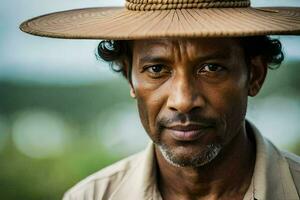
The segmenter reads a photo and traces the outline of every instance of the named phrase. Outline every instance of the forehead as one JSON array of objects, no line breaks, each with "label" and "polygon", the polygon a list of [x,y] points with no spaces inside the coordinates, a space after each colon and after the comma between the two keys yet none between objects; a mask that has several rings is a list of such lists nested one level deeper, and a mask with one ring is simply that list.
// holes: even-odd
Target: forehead
[{"label": "forehead", "polygon": [[135,55],[154,54],[162,55],[166,56],[176,54],[186,54],[187,56],[191,56],[201,54],[205,55],[217,52],[221,52],[225,53],[232,54],[236,53],[242,49],[239,40],[236,38],[187,38],[183,39],[166,39],[144,40],[137,40],[133,42],[133,50]]}]

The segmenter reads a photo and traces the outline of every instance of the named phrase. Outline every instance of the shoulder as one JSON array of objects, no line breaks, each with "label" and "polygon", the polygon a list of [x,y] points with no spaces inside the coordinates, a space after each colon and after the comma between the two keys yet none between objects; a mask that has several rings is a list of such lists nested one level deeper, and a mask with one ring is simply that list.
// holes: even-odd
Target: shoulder
[{"label": "shoulder", "polygon": [[120,183],[129,172],[130,170],[135,168],[139,161],[142,156],[142,152],[126,158],[95,173],[89,176],[75,185],[64,194],[63,200],[80,200],[107,199],[118,186]]},{"label": "shoulder", "polygon": [[295,171],[300,172],[300,157],[292,153],[284,151],[282,151],[282,153],[288,162],[291,169],[291,170]]},{"label": "shoulder", "polygon": [[284,156],[287,161],[289,165],[289,168],[295,184],[298,191],[299,193],[300,191],[300,157],[292,153],[284,151],[282,151],[283,156]]}]

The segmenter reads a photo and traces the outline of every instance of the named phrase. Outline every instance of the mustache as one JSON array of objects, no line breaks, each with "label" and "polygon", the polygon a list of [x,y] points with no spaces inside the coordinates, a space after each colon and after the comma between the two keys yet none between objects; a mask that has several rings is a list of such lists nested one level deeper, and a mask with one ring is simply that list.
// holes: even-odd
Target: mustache
[{"label": "mustache", "polygon": [[163,117],[158,118],[157,122],[157,126],[160,130],[166,127],[169,127],[175,124],[196,124],[206,126],[214,126],[217,124],[217,120],[214,118],[201,115],[194,113],[183,114],[181,113],[177,113],[167,117],[165,116],[161,116]]}]

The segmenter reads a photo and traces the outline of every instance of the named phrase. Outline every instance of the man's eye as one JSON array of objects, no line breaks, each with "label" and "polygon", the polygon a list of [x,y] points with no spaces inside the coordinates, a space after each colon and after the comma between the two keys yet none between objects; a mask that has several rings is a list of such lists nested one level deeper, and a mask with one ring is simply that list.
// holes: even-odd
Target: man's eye
[{"label": "man's eye", "polygon": [[159,65],[154,65],[146,67],[145,67],[144,71],[149,72],[147,73],[151,76],[158,77],[169,73],[169,71],[167,67],[163,65],[161,65],[157,64]]},{"label": "man's eye", "polygon": [[198,70],[198,74],[205,73],[219,72],[225,69],[224,68],[224,67],[221,66],[216,64],[205,64]]},{"label": "man's eye", "polygon": [[147,68],[147,72],[148,71],[152,73],[159,73],[163,70],[163,66],[161,65],[153,65],[155,66],[151,66]]}]

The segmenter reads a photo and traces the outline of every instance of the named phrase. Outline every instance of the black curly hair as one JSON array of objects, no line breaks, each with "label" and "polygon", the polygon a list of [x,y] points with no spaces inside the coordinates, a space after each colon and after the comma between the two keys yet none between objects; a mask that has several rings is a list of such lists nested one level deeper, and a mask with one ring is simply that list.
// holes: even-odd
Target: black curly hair
[{"label": "black curly hair", "polygon": [[[250,37],[246,37],[238,38],[244,50],[247,64],[252,57],[259,56],[259,55],[263,57],[263,61],[267,64],[270,69],[277,69],[284,60],[284,56],[281,43],[279,39],[273,39],[268,36],[252,36]],[[132,53],[132,41],[120,40],[102,40],[99,44],[97,49],[96,56],[110,63],[112,70],[116,72],[122,73],[125,78],[126,76],[130,82],[131,80],[131,75]],[[125,67],[126,63],[129,68],[127,71]]]}]

